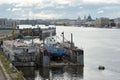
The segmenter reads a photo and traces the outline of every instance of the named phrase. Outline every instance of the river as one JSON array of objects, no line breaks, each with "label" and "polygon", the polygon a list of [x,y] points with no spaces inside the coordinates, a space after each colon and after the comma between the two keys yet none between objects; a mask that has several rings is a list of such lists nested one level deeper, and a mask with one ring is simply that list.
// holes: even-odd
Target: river
[{"label": "river", "polygon": [[[71,66],[48,68],[40,68],[36,69],[33,67],[29,67],[21,68],[22,71],[23,69],[24,75],[27,79],[28,80],[120,80],[120,59],[120,29],[116,29],[98,28],[91,28],[73,27],[68,27],[58,26],[60,27],[56,27],[57,33],[57,35],[60,35],[63,31],[65,34],[66,39],[70,40],[70,33],[73,33],[73,38],[75,45],[79,47],[84,49],[84,68],[77,66]],[[98,70],[98,66],[101,65],[105,66],[105,70]]]}]

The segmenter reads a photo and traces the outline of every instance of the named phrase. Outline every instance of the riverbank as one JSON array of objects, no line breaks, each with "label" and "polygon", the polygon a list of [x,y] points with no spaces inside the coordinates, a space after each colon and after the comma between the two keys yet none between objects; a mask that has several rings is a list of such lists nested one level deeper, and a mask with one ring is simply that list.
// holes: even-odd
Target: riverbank
[{"label": "riverbank", "polygon": [[[17,70],[10,62],[4,55],[4,52],[3,54],[2,50],[0,46],[0,80],[25,80],[24,76],[23,78],[23,73],[22,72]],[[6,39],[7,38],[12,38],[10,36],[10,32],[12,31],[6,31],[8,32],[1,30],[0,32],[2,36],[0,36],[0,40]],[[2,32],[1,33],[1,31],[2,31]],[[5,36],[6,35],[8,36]]]},{"label": "riverbank", "polygon": [[23,73],[22,72],[17,70],[14,66],[12,66],[10,62],[1,54],[3,54],[0,50],[0,74],[3,74],[0,76],[0,80],[25,80],[24,76],[23,78]]},{"label": "riverbank", "polygon": [[6,80],[6,78],[4,74],[3,75],[3,71],[0,64],[0,80]]},{"label": "riverbank", "polygon": [[0,73],[2,74],[2,78],[1,76],[2,80],[11,80],[11,79],[3,65],[1,61],[0,62],[0,70],[1,72]]}]

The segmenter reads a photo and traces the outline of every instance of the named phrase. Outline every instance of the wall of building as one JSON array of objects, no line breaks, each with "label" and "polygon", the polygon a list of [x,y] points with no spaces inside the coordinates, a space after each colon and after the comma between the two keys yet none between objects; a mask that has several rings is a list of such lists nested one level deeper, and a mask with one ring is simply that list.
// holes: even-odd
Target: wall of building
[{"label": "wall of building", "polygon": [[9,27],[16,26],[16,21],[11,19],[1,18],[0,19],[0,27]]},{"label": "wall of building", "polygon": [[107,18],[100,18],[96,19],[95,23],[96,27],[108,27],[109,25],[109,19]]},{"label": "wall of building", "polygon": [[114,20],[116,27],[120,28],[120,17],[115,19]]}]

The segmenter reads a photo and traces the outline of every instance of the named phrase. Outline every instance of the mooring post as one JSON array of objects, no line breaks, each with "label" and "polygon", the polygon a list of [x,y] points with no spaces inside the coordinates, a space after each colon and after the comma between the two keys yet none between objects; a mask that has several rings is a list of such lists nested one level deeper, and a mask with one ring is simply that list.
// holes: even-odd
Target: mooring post
[{"label": "mooring post", "polygon": [[43,55],[43,66],[46,67],[50,65],[50,57],[47,50],[44,50]]},{"label": "mooring post", "polygon": [[84,51],[82,50],[78,50],[77,53],[77,63],[78,63],[82,66],[84,66]]},{"label": "mooring post", "polygon": [[64,44],[64,32],[62,32],[63,42]]},{"label": "mooring post", "polygon": [[32,30],[32,46],[33,44],[33,28]]},{"label": "mooring post", "polygon": [[40,27],[38,28],[39,30],[39,40],[42,40],[42,31]]},{"label": "mooring post", "polygon": [[73,34],[71,32],[71,49],[73,46]]}]

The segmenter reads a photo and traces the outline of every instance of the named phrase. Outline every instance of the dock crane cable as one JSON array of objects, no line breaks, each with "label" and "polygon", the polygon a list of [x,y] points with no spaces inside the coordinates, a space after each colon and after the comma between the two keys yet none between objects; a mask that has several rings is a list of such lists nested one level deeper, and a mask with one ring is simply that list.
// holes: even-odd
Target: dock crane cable
[{"label": "dock crane cable", "polygon": [[12,33],[11,31],[12,38],[14,41],[15,35],[15,31],[16,23],[14,21],[12,25],[13,26]]},{"label": "dock crane cable", "polygon": [[[60,40],[62,43],[62,39],[60,39],[60,37],[56,35],[56,38]],[[64,45],[60,44],[58,44],[62,47],[66,47]],[[64,38],[66,42],[70,42],[68,40]],[[61,34],[61,36],[62,36],[62,35]],[[69,47],[69,49],[70,49],[70,48]]]},{"label": "dock crane cable", "polygon": [[[57,38],[61,41],[62,41],[59,36],[56,35]],[[64,40],[67,42],[70,40],[67,40],[64,36]],[[62,32],[60,36],[63,37],[62,33],[64,32]]]}]

